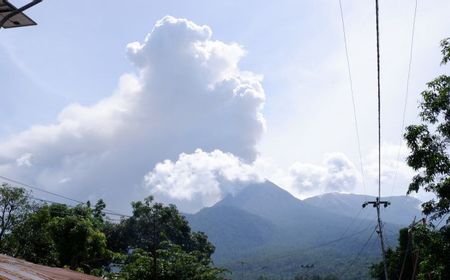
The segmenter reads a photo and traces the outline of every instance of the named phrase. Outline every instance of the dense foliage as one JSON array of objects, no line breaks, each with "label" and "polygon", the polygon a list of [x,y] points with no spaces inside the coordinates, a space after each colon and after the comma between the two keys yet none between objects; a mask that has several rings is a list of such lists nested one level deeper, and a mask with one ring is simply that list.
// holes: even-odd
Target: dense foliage
[{"label": "dense foliage", "polygon": [[[450,228],[444,227],[437,231],[429,226],[424,224],[410,228],[405,228],[400,231],[399,244],[395,250],[389,249],[387,252],[388,273],[389,279],[450,279]],[[372,266],[371,271],[371,275],[377,279],[384,279],[384,270],[382,262]]]},{"label": "dense foliage", "polygon": [[[438,218],[450,212],[450,156],[449,152],[450,134],[450,76],[446,75],[442,75],[428,83],[428,89],[422,92],[422,100],[420,106],[421,111],[420,116],[423,123],[416,125],[411,125],[407,127],[405,135],[406,140],[411,152],[407,159],[408,165],[418,172],[409,186],[409,192],[418,191],[421,189],[435,194],[436,198],[424,203],[423,208],[425,214],[432,214],[432,218]],[[449,61],[450,53],[450,38],[441,41],[443,59],[441,64],[445,64]]]},{"label": "dense foliage", "polygon": [[[132,203],[133,209],[132,216],[123,218],[118,222],[112,222],[105,214],[105,204],[101,199],[92,208],[90,202],[72,207],[64,204],[52,203],[37,203],[24,189],[4,184],[0,188],[0,252],[6,254],[33,262],[50,266],[63,267],[113,279],[190,279],[207,280],[218,279],[224,271],[214,267],[211,260],[214,247],[203,233],[191,231],[189,224],[173,205],[167,206],[154,202],[152,197]],[[111,271],[111,267],[120,268],[116,271]]]},{"label": "dense foliage", "polygon": [[18,189],[11,187],[6,184],[2,184],[0,190],[0,249],[6,234],[10,233],[13,229],[14,225],[21,222],[24,218],[30,206],[26,197],[26,191],[23,189]]}]

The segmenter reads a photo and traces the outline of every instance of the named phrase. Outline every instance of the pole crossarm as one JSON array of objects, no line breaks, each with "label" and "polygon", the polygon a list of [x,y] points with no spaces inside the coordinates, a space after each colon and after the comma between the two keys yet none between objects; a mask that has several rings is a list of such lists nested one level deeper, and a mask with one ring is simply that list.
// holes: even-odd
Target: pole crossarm
[{"label": "pole crossarm", "polygon": [[369,205],[371,205],[375,208],[379,207],[379,206],[383,205],[384,208],[386,208],[392,203],[388,201],[382,201],[377,197],[375,201],[367,201],[362,204],[363,209],[364,208]]}]

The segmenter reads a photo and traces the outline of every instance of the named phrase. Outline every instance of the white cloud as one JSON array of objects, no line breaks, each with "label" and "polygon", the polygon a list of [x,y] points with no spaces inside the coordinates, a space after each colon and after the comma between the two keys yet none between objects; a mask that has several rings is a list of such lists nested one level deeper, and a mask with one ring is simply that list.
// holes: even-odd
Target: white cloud
[{"label": "white cloud", "polygon": [[[372,148],[368,154],[363,158],[364,178],[364,182],[360,168],[343,153],[336,153],[326,154],[322,164],[313,164],[301,162],[297,162],[291,165],[287,172],[283,170],[279,169],[275,172],[269,178],[299,198],[303,198],[328,192],[350,192],[371,195],[376,195],[378,192],[378,148]],[[401,146],[387,143],[383,143],[382,148],[382,166],[381,173],[382,195],[386,196],[395,195],[405,195],[414,172],[405,162],[408,151],[405,144]]]},{"label": "white cloud", "polygon": [[28,167],[32,166],[32,159],[33,157],[31,153],[26,153],[16,159],[16,163],[18,167],[26,166]]},{"label": "white cloud", "polygon": [[353,191],[357,185],[360,181],[360,175],[355,166],[344,154],[340,153],[334,153],[326,156],[324,163],[326,167],[327,172],[324,181],[325,190],[328,191],[347,191],[345,192]]},{"label": "white cloud", "polygon": [[125,74],[120,78],[117,92],[91,106],[73,104],[63,109],[54,124],[36,125],[0,143],[0,170],[1,174],[42,186],[57,192],[83,199],[87,197],[103,197],[115,207],[123,208],[132,199],[142,199],[141,185],[144,174],[157,163],[165,159],[175,159],[181,152],[192,153],[198,148],[208,151],[217,149],[231,153],[249,163],[257,158],[257,145],[264,130],[264,119],[261,112],[265,97],[260,76],[239,70],[238,64],[245,52],[242,47],[234,43],[229,44],[213,39],[210,27],[197,25],[190,21],[167,16],[158,21],[143,43],[135,42],[127,46],[128,57],[138,69],[136,74]]},{"label": "white cloud", "polygon": [[191,154],[182,153],[175,162],[168,160],[157,164],[154,169],[145,176],[145,185],[158,201],[162,201],[178,205],[183,211],[190,212],[195,212],[204,207],[212,206],[227,194],[236,192],[250,183],[260,182],[264,179],[257,172],[254,166],[244,163],[234,155],[217,150],[208,153],[199,149]]},{"label": "white cloud", "polygon": [[270,179],[279,184],[298,198],[303,198],[327,192],[349,192],[354,191],[357,186],[361,183],[361,178],[360,174],[353,163],[342,153],[332,153],[326,155],[324,160],[321,165],[297,162],[291,165],[288,172],[279,171]]},{"label": "white cloud", "polygon": [[[370,151],[363,159],[364,177],[364,181],[359,165],[351,161],[345,153],[334,153],[326,154],[321,164],[313,164],[305,162],[295,162],[289,168],[285,169],[274,166],[273,161],[266,170],[261,171],[260,165],[257,169],[270,180],[289,191],[295,196],[302,199],[308,197],[329,192],[349,192],[367,195],[378,195],[378,149],[374,147]],[[382,171],[381,175],[382,191],[382,196],[401,195],[405,195],[412,178],[415,173],[406,163],[406,158],[409,152],[404,142],[401,146],[387,143],[383,143],[382,148]],[[427,198],[422,192],[418,195],[412,195],[423,200]]]},{"label": "white cloud", "polygon": [[[409,184],[415,172],[406,164],[406,158],[409,153],[409,150],[404,142],[400,145],[396,145],[388,143],[382,143],[381,158],[382,162],[381,169],[381,183],[385,195],[391,195],[394,193],[403,195],[407,192]],[[378,184],[378,149],[372,149],[368,155],[366,160],[367,164],[366,173],[370,183],[374,184]]]}]

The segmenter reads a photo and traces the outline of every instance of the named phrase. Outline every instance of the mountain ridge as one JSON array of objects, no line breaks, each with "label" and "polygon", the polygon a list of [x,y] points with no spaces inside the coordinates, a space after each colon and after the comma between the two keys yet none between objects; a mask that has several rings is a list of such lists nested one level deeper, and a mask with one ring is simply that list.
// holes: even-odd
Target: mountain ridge
[{"label": "mountain ridge", "polygon": [[[302,200],[297,199],[288,192],[268,180],[262,183],[250,185],[233,195],[229,195],[214,205],[203,209],[195,214],[186,215],[193,229],[205,232],[216,247],[216,251],[213,257],[217,264],[236,272],[243,268],[238,263],[244,261],[248,264],[247,271],[250,274],[254,273],[254,279],[264,266],[269,274],[291,276],[298,272],[298,267],[293,267],[291,263],[320,261],[322,271],[329,273],[339,272],[345,269],[346,263],[334,267],[336,259],[350,258],[366,243],[369,236],[373,237],[370,244],[374,249],[366,252],[360,266],[355,273],[356,277],[347,279],[368,279],[367,262],[377,261],[380,257],[380,253],[375,243],[376,239],[374,234],[376,222],[374,218],[375,211],[368,207],[364,208],[360,207],[365,200],[375,198],[370,196],[334,193]],[[391,223],[384,222],[385,237],[387,244],[396,244],[398,230],[411,222],[404,217]],[[405,203],[407,208],[419,201],[406,199],[414,203]],[[403,201],[404,197],[392,197],[393,201]],[[405,216],[416,212],[404,210]],[[385,214],[385,208],[381,213]]]}]

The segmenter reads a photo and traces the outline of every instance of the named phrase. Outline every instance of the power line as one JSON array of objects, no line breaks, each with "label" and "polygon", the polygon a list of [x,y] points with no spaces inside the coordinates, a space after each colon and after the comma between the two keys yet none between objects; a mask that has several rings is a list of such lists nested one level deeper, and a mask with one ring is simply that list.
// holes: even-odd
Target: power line
[{"label": "power line", "polygon": [[[443,215],[439,222],[436,224],[435,228],[438,228],[439,226],[446,217],[449,218],[449,216],[447,215]],[[449,221],[446,221],[446,225],[448,222]]]},{"label": "power line", "polygon": [[76,207],[75,206],[62,203],[46,199],[36,197],[32,196],[28,196],[28,198],[34,200],[46,203],[56,204],[60,205],[64,205],[70,208]]},{"label": "power line", "polygon": [[341,236],[341,238],[344,237],[347,232],[357,219],[361,213],[363,209],[364,208],[360,208],[360,209],[355,216],[350,222],[344,231]]},{"label": "power line", "polygon": [[338,277],[338,279],[342,279],[342,278],[350,269],[356,262],[359,258],[362,253],[372,238],[374,234],[377,231],[377,227],[379,226],[375,226],[372,232],[367,240],[358,252],[356,256],[351,262],[347,269],[344,270]]},{"label": "power line", "polygon": [[[53,196],[71,201],[77,203],[77,204],[86,205],[86,203],[69,197],[52,192],[46,190],[26,183],[20,181],[15,179],[0,175],[0,178],[9,182],[28,188],[32,190],[36,190]],[[132,217],[129,215],[122,214],[112,210],[108,209],[105,208],[102,212],[106,214],[117,216],[128,217]],[[49,200],[43,199],[38,199],[44,202],[59,204],[65,204]]]},{"label": "power line", "polygon": [[328,245],[341,241],[360,234],[367,230],[368,227],[367,227],[362,230],[351,234],[347,236],[343,236],[337,239],[333,240],[323,243],[314,246],[308,247],[302,250],[312,250]]},{"label": "power line", "polygon": [[[261,262],[269,260],[270,261],[286,258],[295,255],[299,252],[306,251],[311,251],[315,249],[335,243],[349,238],[360,234],[366,231],[372,225],[368,225],[368,226],[361,230],[346,236],[341,236],[340,238],[332,240],[326,242],[311,246],[297,249],[288,253],[282,255],[269,257],[264,260],[260,261],[256,262]],[[247,259],[246,263],[251,263]]]},{"label": "power line", "polygon": [[[385,279],[388,279],[385,255],[385,248],[382,227],[382,223],[380,215],[380,205],[383,204],[386,208],[390,203],[381,201],[381,100],[380,57],[379,13],[379,9],[378,0],[375,1],[376,17],[376,44],[377,66],[377,89],[378,133],[378,196],[375,202],[365,202],[363,205],[364,208],[367,204],[373,204],[377,211],[377,219],[378,229],[383,257],[383,261],[385,274]],[[364,172],[362,160],[360,140],[356,112],[356,107],[354,95],[349,56],[343,11],[341,0],[339,0],[340,13],[344,38],[344,43],[347,62],[348,73],[349,77],[350,89],[352,100],[354,117],[356,134],[358,142],[358,149],[360,160],[360,166],[362,174],[363,184],[365,190]],[[408,78],[408,84],[409,82],[409,76]]]},{"label": "power line", "polygon": [[19,180],[12,179],[5,176],[0,175],[0,178],[7,181],[26,187],[30,189],[40,191],[44,193],[48,194],[64,199],[80,204],[84,204],[84,202],[61,195],[45,190],[41,188],[36,187],[26,183],[18,181]]},{"label": "power line", "polygon": [[[32,196],[28,196],[29,199],[42,202],[45,203],[49,203],[53,204],[62,205],[66,206],[71,209],[74,209],[76,206],[66,204],[45,199]],[[103,213],[107,215],[118,216],[122,218],[128,216],[124,216],[120,214],[115,214],[107,212],[101,211]],[[109,221],[117,221],[119,222],[123,220],[121,219],[113,218],[106,216],[105,218]],[[50,211],[60,214],[67,214],[64,212],[59,210],[53,209]],[[73,213],[70,214],[73,215],[74,215],[83,217],[84,216],[79,214]]]},{"label": "power line", "polygon": [[339,0],[340,13],[342,26],[343,35],[345,51],[347,63],[348,74],[350,89],[352,103],[354,120],[356,136],[357,140],[359,159],[360,167],[362,178],[363,190],[364,194],[366,193],[365,174],[363,166],[362,154],[361,149],[361,143],[360,139],[358,122],[357,117],[356,105],[353,87],[353,83],[351,70],[350,63],[348,47],[347,40],[345,24],[343,10],[342,6],[342,2],[343,1]]},{"label": "power line", "polygon": [[[66,207],[74,209],[77,206],[71,205],[70,205],[54,201],[42,198],[31,196],[29,196],[27,197],[33,200],[40,201],[46,203],[56,204],[68,206]],[[116,212],[111,212],[107,210],[106,211],[102,210],[101,212],[108,215],[123,217],[130,217],[132,216],[122,214],[114,213]],[[93,209],[91,206],[89,209]]]},{"label": "power line", "polygon": [[406,89],[404,98],[404,102],[402,118],[402,122],[400,134],[400,138],[398,150],[397,152],[396,163],[391,191],[391,195],[393,194],[394,188],[396,184],[398,172],[398,163],[400,159],[400,152],[403,145],[403,131],[405,127],[405,122],[407,105],[408,101],[409,89],[411,70],[412,61],[413,55],[413,50],[415,30],[415,26],[417,10],[418,1],[416,0],[415,0],[415,4],[413,18],[412,30],[411,34],[410,49],[409,57],[408,70],[406,84]]}]

